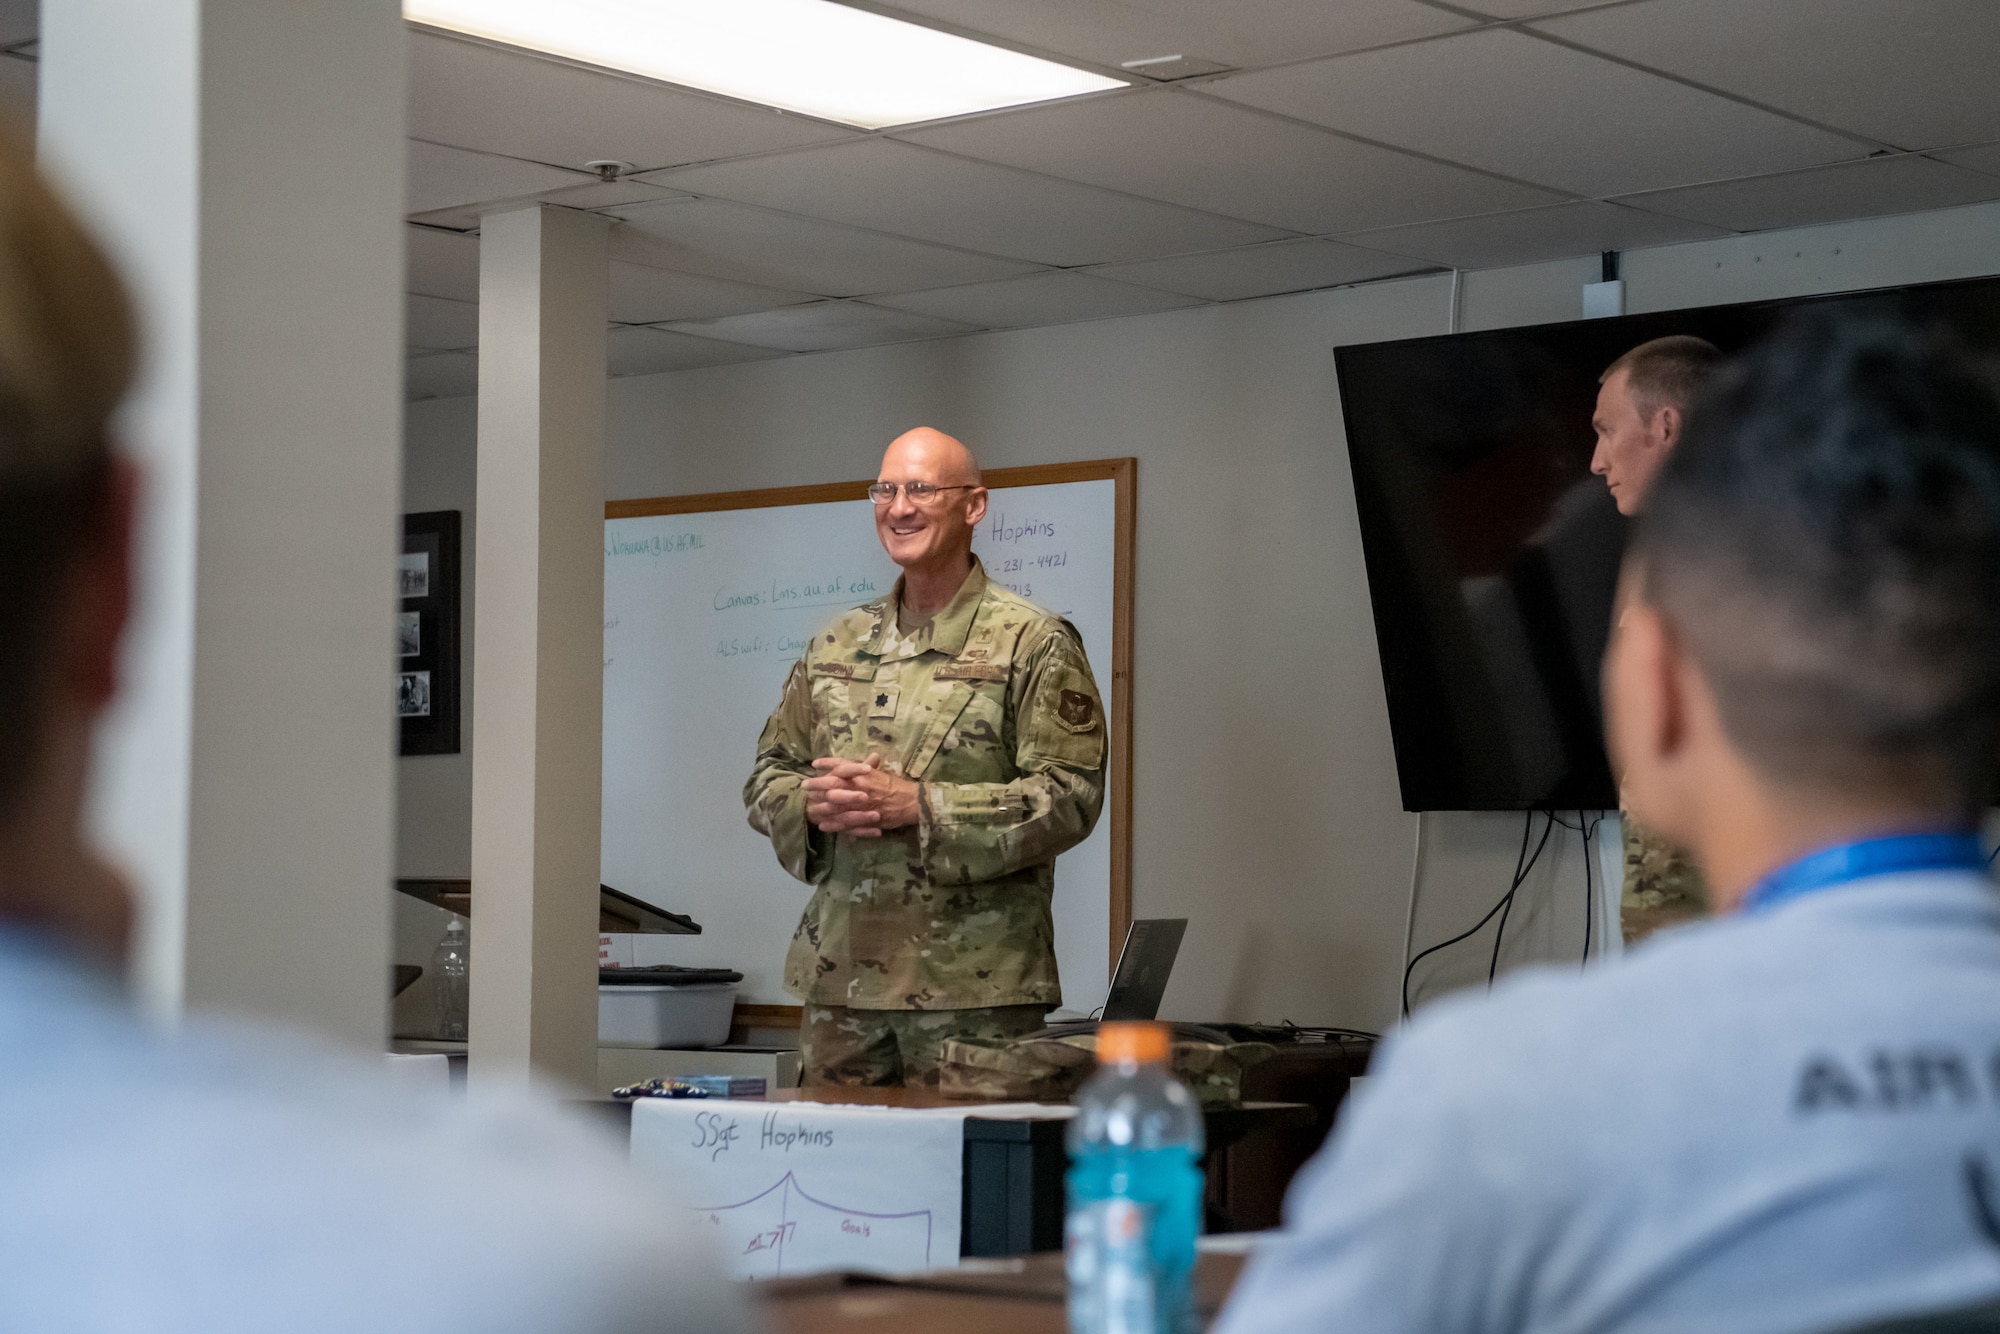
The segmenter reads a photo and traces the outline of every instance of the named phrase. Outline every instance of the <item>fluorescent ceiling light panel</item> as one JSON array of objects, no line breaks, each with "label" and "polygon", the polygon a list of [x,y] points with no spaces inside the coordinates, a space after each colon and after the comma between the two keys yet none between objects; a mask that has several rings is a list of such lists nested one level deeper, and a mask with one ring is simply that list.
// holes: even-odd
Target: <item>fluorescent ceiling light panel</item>
[{"label": "fluorescent ceiling light panel", "polygon": [[1123,81],[825,0],[404,0],[404,17],[418,23],[869,129],[910,124],[1127,86]]}]

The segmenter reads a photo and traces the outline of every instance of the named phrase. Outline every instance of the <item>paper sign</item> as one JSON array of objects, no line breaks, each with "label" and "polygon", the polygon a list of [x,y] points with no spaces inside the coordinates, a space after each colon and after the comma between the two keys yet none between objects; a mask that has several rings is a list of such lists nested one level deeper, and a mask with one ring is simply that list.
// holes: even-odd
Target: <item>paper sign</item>
[{"label": "paper sign", "polygon": [[599,966],[612,968],[651,967],[669,964],[687,964],[689,957],[688,941],[697,938],[671,933],[601,933],[599,939]]},{"label": "paper sign", "polygon": [[737,1278],[771,1278],[832,1270],[905,1272],[954,1267],[959,1262],[964,1117],[1060,1115],[1069,1109],[1020,1106],[908,1109],[789,1103],[648,1099],[633,1105],[631,1156],[668,1176],[674,1201],[690,1211]]}]

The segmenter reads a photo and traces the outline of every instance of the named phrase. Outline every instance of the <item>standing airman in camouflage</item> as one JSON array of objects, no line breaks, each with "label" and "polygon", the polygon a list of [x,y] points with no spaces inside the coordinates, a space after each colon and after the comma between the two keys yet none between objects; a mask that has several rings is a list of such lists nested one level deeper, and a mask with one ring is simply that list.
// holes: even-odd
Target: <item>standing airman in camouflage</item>
[{"label": "standing airman in camouflage", "polygon": [[[1680,437],[1688,407],[1722,355],[1712,344],[1689,335],[1655,338],[1628,351],[1603,372],[1593,425],[1598,438],[1591,471],[1603,477],[1621,515],[1637,515],[1652,480]],[[1627,945],[1661,928],[1706,914],[1706,895],[1700,872],[1681,850],[1651,834],[1627,815],[1623,818],[1625,882],[1621,903],[1621,927]]]},{"label": "standing airman in camouflage", "polygon": [[1102,806],[1106,741],[1102,704],[1079,637],[1069,623],[989,581],[970,544],[988,500],[970,451],[949,436],[921,427],[892,442],[870,492],[880,541],[904,573],[889,596],[845,613],[815,636],[764,729],[744,795],[750,824],[768,837],[787,872],[815,887],[786,957],[785,986],[803,1001],[802,1072],[806,1084],[935,1085],[939,1045],[950,1037],[1011,1037],[1034,1031],[1060,999],[1051,910],[1054,859],[1089,835]]}]

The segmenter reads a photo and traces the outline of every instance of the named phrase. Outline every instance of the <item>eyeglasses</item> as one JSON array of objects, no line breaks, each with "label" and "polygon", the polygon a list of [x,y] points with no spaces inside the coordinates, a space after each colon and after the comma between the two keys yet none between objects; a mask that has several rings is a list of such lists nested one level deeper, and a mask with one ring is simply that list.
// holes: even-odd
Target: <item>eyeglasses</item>
[{"label": "eyeglasses", "polygon": [[899,490],[915,505],[928,506],[937,503],[943,492],[964,489],[977,489],[969,484],[941,486],[925,482],[894,483],[878,482],[867,487],[867,496],[877,506],[893,504]]}]

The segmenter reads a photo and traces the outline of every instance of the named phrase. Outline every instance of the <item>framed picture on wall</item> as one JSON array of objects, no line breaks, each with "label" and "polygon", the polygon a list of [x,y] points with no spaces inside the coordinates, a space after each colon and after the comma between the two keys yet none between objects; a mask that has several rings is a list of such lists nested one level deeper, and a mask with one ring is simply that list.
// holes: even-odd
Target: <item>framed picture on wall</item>
[{"label": "framed picture on wall", "polygon": [[461,514],[457,511],[439,511],[406,515],[398,575],[399,606],[396,614],[395,707],[399,722],[401,755],[452,754],[461,750],[459,696],[460,604],[459,572]]}]

